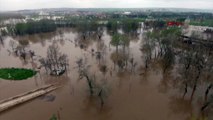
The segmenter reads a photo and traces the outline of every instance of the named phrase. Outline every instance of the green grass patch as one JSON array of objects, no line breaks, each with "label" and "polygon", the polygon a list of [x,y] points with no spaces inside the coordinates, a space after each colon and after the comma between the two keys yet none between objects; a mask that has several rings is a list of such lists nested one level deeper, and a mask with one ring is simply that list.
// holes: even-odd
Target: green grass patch
[{"label": "green grass patch", "polygon": [[31,77],[35,75],[36,73],[36,71],[30,69],[18,68],[0,68],[0,78],[8,80],[23,80]]},{"label": "green grass patch", "polygon": [[51,118],[48,120],[57,120],[57,118],[55,114],[53,114]]},{"label": "green grass patch", "polygon": [[213,27],[213,20],[205,20],[201,21],[192,21],[191,20],[190,25],[202,26],[206,26]]}]

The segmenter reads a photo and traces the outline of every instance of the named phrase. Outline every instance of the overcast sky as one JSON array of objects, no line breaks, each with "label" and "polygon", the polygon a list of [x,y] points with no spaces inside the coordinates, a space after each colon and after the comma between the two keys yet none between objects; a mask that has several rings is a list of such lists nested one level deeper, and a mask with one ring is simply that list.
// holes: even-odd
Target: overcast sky
[{"label": "overcast sky", "polygon": [[189,8],[208,9],[213,9],[213,0],[0,0],[0,11],[17,10],[28,9],[47,8],[58,8],[62,7],[73,8],[140,8],[155,7],[162,8],[160,7],[173,8]]}]

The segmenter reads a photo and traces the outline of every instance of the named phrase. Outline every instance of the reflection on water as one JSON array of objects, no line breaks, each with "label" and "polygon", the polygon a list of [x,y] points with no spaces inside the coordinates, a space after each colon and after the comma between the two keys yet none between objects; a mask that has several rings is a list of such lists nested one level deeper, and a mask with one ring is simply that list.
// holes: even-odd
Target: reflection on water
[{"label": "reflection on water", "polygon": [[[175,78],[162,75],[161,69],[155,66],[153,69],[143,70],[143,63],[141,58],[142,54],[139,49],[142,41],[142,33],[131,40],[129,45],[124,51],[122,47],[116,52],[116,48],[110,45],[111,36],[104,31],[103,36],[99,39],[100,37],[82,38],[82,35],[71,29],[61,29],[55,32],[42,34],[30,35],[20,37],[6,37],[0,45],[0,67],[19,67],[30,68],[38,70],[40,72],[36,76],[28,80],[18,81],[10,81],[0,80],[0,100],[40,87],[47,84],[58,83],[63,86],[63,87],[40,98],[33,100],[0,114],[0,120],[21,120],[25,119],[34,120],[48,120],[53,114],[57,114],[61,120],[68,120],[72,119],[77,120],[149,120],[183,120],[188,118],[194,114],[198,114],[199,105],[196,101],[192,103],[186,99],[182,98],[179,91],[174,86],[174,81],[171,81]],[[38,61],[41,57],[45,57],[48,46],[52,44],[54,41],[59,47],[61,52],[67,55],[69,60],[69,67],[66,73],[59,77],[48,76],[43,68],[39,69],[40,64]],[[89,89],[86,80],[79,80],[78,68],[76,62],[80,58],[87,58],[87,64],[90,65],[90,72],[96,76],[97,83],[105,85],[107,92],[107,97],[104,98],[104,104],[102,107],[99,96],[89,96]],[[29,40],[29,45],[24,46],[26,51],[30,50],[35,52],[35,57],[32,59],[26,59],[26,62],[16,56],[9,53],[12,49],[10,40],[17,42],[19,40]]]}]

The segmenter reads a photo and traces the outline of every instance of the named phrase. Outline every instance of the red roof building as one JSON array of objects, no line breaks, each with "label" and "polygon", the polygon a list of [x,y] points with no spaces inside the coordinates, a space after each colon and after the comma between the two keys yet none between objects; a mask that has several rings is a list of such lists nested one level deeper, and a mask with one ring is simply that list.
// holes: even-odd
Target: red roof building
[{"label": "red roof building", "polygon": [[169,21],[168,23],[167,21],[167,26],[183,26],[183,23],[181,22]]}]

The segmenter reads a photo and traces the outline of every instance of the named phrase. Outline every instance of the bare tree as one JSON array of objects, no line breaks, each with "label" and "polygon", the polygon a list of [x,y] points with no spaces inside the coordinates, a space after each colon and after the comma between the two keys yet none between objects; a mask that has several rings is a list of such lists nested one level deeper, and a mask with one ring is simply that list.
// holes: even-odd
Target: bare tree
[{"label": "bare tree", "polygon": [[135,68],[137,64],[138,63],[134,61],[136,60],[132,57],[129,61],[131,65],[131,70],[129,71],[134,72],[135,72]]},{"label": "bare tree", "polygon": [[198,50],[195,54],[195,60],[194,58],[193,64],[195,76],[193,83],[193,90],[191,95],[191,99],[193,99],[193,96],[197,88],[198,82],[199,79],[202,71],[205,65],[204,57],[202,53],[199,51]]},{"label": "bare tree", "polygon": [[204,98],[206,102],[208,98],[208,95],[210,91],[213,87],[213,56],[208,56],[206,59],[206,67],[204,69],[205,77],[205,81],[206,81],[208,85],[205,92],[205,95]]},{"label": "bare tree", "polygon": [[188,83],[190,79],[189,75],[193,59],[193,55],[192,51],[183,51],[179,58],[181,59],[179,59],[180,69],[180,73],[182,77],[181,79],[183,80],[182,84],[184,84],[184,91],[183,98],[184,98],[188,91],[188,86],[189,86],[188,84],[190,83]]},{"label": "bare tree", "polygon": [[[103,107],[104,103],[104,99],[106,96],[106,85],[104,82],[103,84],[99,84],[97,83],[95,74],[91,74],[90,71],[90,65],[88,65],[87,60],[87,58],[81,58],[77,60],[76,63],[78,66],[79,79],[86,79],[89,89],[91,97],[92,96],[97,96],[100,100],[101,108]],[[103,67],[101,67],[103,73],[107,71],[107,67],[103,65]]]},{"label": "bare tree", "polygon": [[175,58],[173,50],[169,47],[168,46],[165,50],[165,54],[163,56],[162,62],[163,72],[165,73],[167,69],[171,67],[174,63]]},{"label": "bare tree", "polygon": [[50,72],[50,74],[55,75],[60,75],[64,73],[67,69],[68,62],[68,58],[67,55],[60,53],[59,48],[57,44],[53,44],[51,45],[50,45],[47,51],[47,57],[45,58],[40,59],[40,64],[41,62],[42,66],[44,66],[47,73]]},{"label": "bare tree", "polygon": [[77,63],[79,70],[78,68],[79,75],[79,79],[87,78],[86,79],[89,87],[90,93],[90,95],[93,95],[94,94],[94,90],[95,84],[94,85],[95,77],[90,75],[88,69],[89,71],[89,67],[91,66],[87,65],[87,59],[85,58],[86,59],[80,58],[80,59],[76,61],[76,65]]}]

